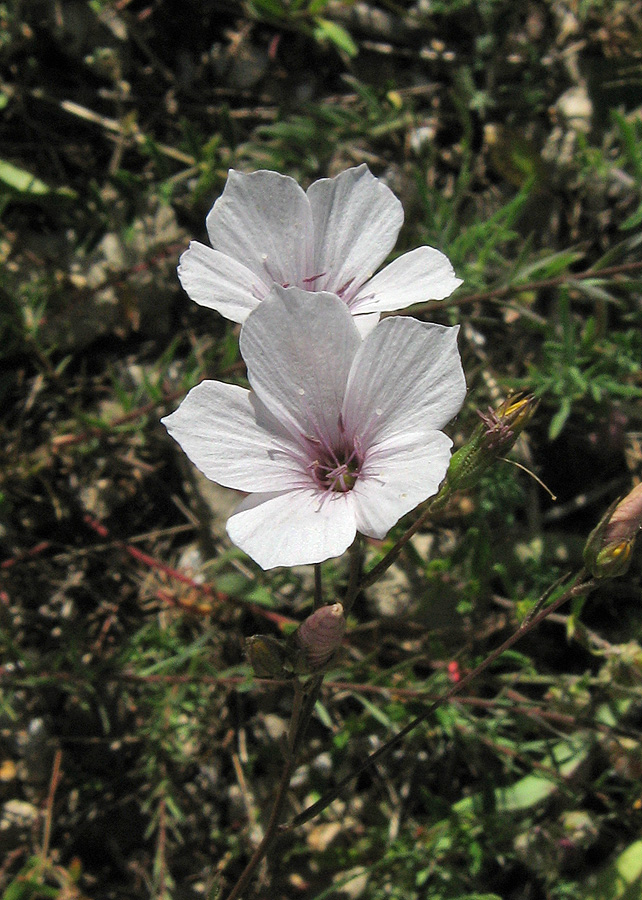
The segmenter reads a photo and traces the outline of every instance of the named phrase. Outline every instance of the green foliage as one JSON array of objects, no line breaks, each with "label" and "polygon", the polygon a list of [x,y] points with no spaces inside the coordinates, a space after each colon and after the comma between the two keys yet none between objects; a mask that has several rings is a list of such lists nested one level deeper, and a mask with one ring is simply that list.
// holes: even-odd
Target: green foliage
[{"label": "green foliage", "polygon": [[[515,388],[535,393],[542,401],[533,424],[510,450],[509,460],[540,475],[555,450],[560,482],[573,482],[580,522],[548,501],[522,468],[499,459],[455,493],[404,549],[388,580],[364,591],[352,610],[345,646],[328,675],[284,812],[285,820],[319,797],[460,680],[529,615],[560,595],[581,563],[581,545],[602,511],[640,470],[642,319],[639,308],[642,207],[642,123],[626,104],[600,119],[597,97],[591,132],[578,133],[551,112],[570,82],[568,58],[583,72],[604,45],[616,57],[629,31],[627,7],[587,0],[566,9],[500,0],[432,0],[428,5],[384,3],[371,20],[348,17],[352,4],[319,0],[253,0],[237,10],[220,3],[189,16],[173,2],[143,6],[95,0],[67,4],[0,4],[0,98],[5,142],[0,167],[0,405],[0,656],[0,756],[2,797],[47,807],[52,747],[64,750],[47,853],[39,829],[0,833],[19,853],[0,862],[1,900],[146,895],[156,900],[207,895],[234,882],[259,838],[286,755],[292,684],[254,680],[243,650],[247,635],[268,633],[280,640],[311,611],[313,578],[308,570],[261,572],[225,539],[226,492],[206,494],[198,476],[166,439],[158,420],[205,376],[247,386],[236,327],[189,302],[175,281],[176,260],[191,238],[207,241],[203,219],[224,186],[228,168],[271,168],[308,182],[365,161],[402,198],[406,219],[394,255],[425,243],[447,252],[464,284],[444,305],[428,302],[418,316],[459,324],[469,397],[450,434],[460,449],[486,412]],[[279,857],[267,867],[274,897],[303,892],[317,900],[360,888],[367,900],[510,900],[527,893],[553,900],[636,900],[640,897],[639,692],[642,627],[638,558],[613,589],[574,602],[443,706],[314,821],[279,838]],[[619,430],[587,475],[570,440],[594,434],[615,410]],[[323,565],[324,598],[342,597],[348,577],[346,563]],[[137,228],[160,208],[172,215],[172,229],[137,242]],[[125,259],[108,261],[98,288],[88,274],[105,238]],[[367,565],[381,558],[414,518],[410,515],[382,543],[366,547]],[[101,323],[114,320],[84,344],[74,334],[92,315]],[[118,78],[107,78],[89,59],[114,60]],[[46,730],[42,748],[29,743],[38,720]],[[148,319],[141,299],[153,276]]]},{"label": "green foliage", "polygon": [[579,326],[577,318],[573,315],[567,291],[560,291],[558,308],[559,322],[556,336],[544,341],[541,361],[532,366],[529,378],[523,381],[539,396],[549,398],[558,408],[550,423],[549,436],[552,441],[560,435],[575,405],[581,403],[597,406],[607,400],[638,401],[642,396],[642,389],[639,385],[639,375],[642,368],[642,334],[638,327],[600,335],[595,317],[585,317]]},{"label": "green foliage", "polygon": [[65,900],[65,898],[74,898],[84,900],[77,887],[77,883],[81,874],[81,868],[75,860],[67,869],[61,866],[52,866],[41,858],[34,855],[22,868],[16,876],[7,886],[2,895],[2,900]]},{"label": "green foliage", "polygon": [[411,111],[402,101],[401,107],[394,92],[378,90],[347,75],[346,80],[354,90],[355,96],[350,103],[334,105],[311,103],[305,104],[304,111],[285,115],[273,124],[259,125],[255,130],[253,140],[239,146],[237,153],[239,160],[250,162],[256,167],[268,167],[303,179],[310,178],[326,165],[337,152],[350,152],[350,148],[361,139],[383,143],[401,133],[409,126]]},{"label": "green foliage", "polygon": [[[345,53],[347,57],[355,57],[358,52],[358,47],[348,32],[338,23],[326,18],[322,14],[331,0],[251,0],[248,4],[250,12],[256,16],[269,22],[300,30],[305,34],[311,34],[320,43],[328,43],[338,51]],[[342,5],[349,8],[355,0],[342,0]]]}]

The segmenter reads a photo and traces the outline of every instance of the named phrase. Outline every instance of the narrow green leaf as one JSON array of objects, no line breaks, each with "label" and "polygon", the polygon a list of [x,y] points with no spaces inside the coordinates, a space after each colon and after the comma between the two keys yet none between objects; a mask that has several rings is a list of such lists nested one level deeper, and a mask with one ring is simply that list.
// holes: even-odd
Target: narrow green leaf
[{"label": "narrow green leaf", "polygon": [[309,15],[316,16],[323,11],[328,4],[329,0],[311,0],[308,6],[307,11]]},{"label": "narrow green leaf", "polygon": [[559,437],[570,414],[572,406],[570,398],[564,397],[561,401],[559,409],[552,419],[549,426],[549,438],[551,441]]},{"label": "narrow green leaf", "polygon": [[636,227],[642,223],[642,205],[641,203],[637,210],[624,220],[620,225],[620,230],[630,230]]},{"label": "narrow green leaf", "polygon": [[635,129],[632,123],[628,121],[622,113],[617,110],[612,110],[612,116],[619,129],[622,142],[626,153],[638,179],[642,179],[642,146],[638,140]]},{"label": "narrow green leaf", "polygon": [[49,186],[26,170],[21,169],[6,161],[0,159],[0,180],[7,187],[21,194],[27,194],[43,196],[52,192]]},{"label": "narrow green leaf", "polygon": [[[495,810],[501,813],[522,811],[533,808],[543,802],[559,789],[560,785],[556,780],[539,775],[530,774],[507,787],[497,788],[493,793]],[[569,777],[588,754],[588,747],[580,736],[577,741],[562,741],[553,748],[549,757],[543,760],[544,765],[556,766],[561,778]],[[482,802],[481,795],[464,798],[453,805],[452,810],[458,815],[472,815]]]},{"label": "narrow green leaf", "polygon": [[336,23],[326,19],[319,17],[316,20],[315,37],[319,40],[328,40],[350,57],[355,57],[358,53],[358,48],[347,31],[341,26]]},{"label": "narrow green leaf", "polygon": [[[642,840],[638,840],[625,849],[611,864],[602,870],[592,882],[590,896],[592,900],[642,900]],[[588,892],[584,896],[589,897]]]},{"label": "narrow green leaf", "polygon": [[285,10],[282,3],[277,0],[252,0],[250,7],[258,15],[265,14],[280,18],[284,16]]}]

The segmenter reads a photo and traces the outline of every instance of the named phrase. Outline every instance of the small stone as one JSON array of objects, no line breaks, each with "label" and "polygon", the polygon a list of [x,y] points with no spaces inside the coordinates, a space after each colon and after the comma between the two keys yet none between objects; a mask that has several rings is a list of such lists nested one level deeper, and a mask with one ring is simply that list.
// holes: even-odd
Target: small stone
[{"label": "small stone", "polygon": [[2,811],[2,817],[0,823],[0,829],[13,826],[22,827],[30,827],[37,819],[39,815],[38,809],[33,804],[22,800],[15,799],[7,801],[3,806]]},{"label": "small stone", "polygon": [[0,764],[0,782],[9,782],[15,779],[17,772],[17,765],[10,759],[4,759]]},{"label": "small stone", "polygon": [[[340,894],[346,896],[352,900],[357,900],[364,895],[367,888],[369,877],[368,871],[360,867],[358,867],[350,871],[341,875],[341,881]],[[344,878],[354,872],[353,876],[347,881],[343,881]]]},{"label": "small stone", "polygon": [[314,852],[324,852],[342,831],[342,825],[338,822],[328,822],[317,826],[312,829],[307,836],[307,843],[309,848]]},{"label": "small stone", "polygon": [[586,133],[590,131],[593,112],[593,105],[585,86],[580,85],[568,89],[559,98],[556,105],[556,112],[569,128],[577,132]]},{"label": "small stone", "polygon": [[274,714],[266,714],[263,718],[263,723],[266,731],[270,739],[276,742],[282,739],[287,734],[288,726],[284,719]]}]

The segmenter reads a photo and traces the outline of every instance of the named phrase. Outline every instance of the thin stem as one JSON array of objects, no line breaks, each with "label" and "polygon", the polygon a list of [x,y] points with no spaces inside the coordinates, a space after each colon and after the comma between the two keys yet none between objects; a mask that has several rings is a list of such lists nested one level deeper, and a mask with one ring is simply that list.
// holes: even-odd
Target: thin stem
[{"label": "thin stem", "polygon": [[62,752],[59,748],[55,754],[49,788],[45,815],[41,854],[41,864],[44,871],[48,863],[53,815],[53,808],[56,791],[60,781],[62,756]]},{"label": "thin stem", "polygon": [[350,563],[348,583],[345,596],[343,600],[344,616],[348,615],[360,590],[360,580],[362,572],[363,558],[363,547],[361,535],[357,534],[356,538],[349,550],[349,559]]},{"label": "thin stem", "polygon": [[513,293],[521,293],[550,288],[558,287],[564,284],[593,279],[601,279],[639,271],[642,267],[642,261],[633,261],[600,269],[592,269],[579,273],[567,273],[559,276],[527,282],[509,284],[485,291],[472,294],[452,297],[437,303],[433,301],[413,307],[413,315],[426,311],[433,312],[437,309],[484,301],[501,299]]},{"label": "thin stem", "polygon": [[555,601],[535,615],[524,620],[513,634],[507,639],[477,666],[456,683],[441,697],[432,702],[426,709],[385,744],[367,758],[358,769],[340,781],[318,801],[306,809],[280,830],[289,830],[299,826],[317,815],[339,796],[345,787],[364,771],[387,755],[399,745],[409,733],[433,714],[435,710],[458,694],[490,666],[493,662],[550,614],[554,612],[570,599],[589,593],[597,586],[598,581],[594,579],[584,582],[576,583],[587,575],[583,569],[576,577],[573,584]]},{"label": "thin stem", "polygon": [[290,754],[287,760],[277,789],[276,797],[263,839],[256,849],[236,884],[228,896],[226,900],[237,900],[241,895],[256,869],[269,850],[278,833],[278,823],[281,815],[296,762],[294,755]]},{"label": "thin stem", "polygon": [[314,565],[314,609],[315,611],[321,607],[323,603],[323,592],[322,581],[321,564],[318,563]]},{"label": "thin stem", "polygon": [[303,689],[305,696],[303,703],[295,703],[295,711],[291,720],[288,738],[289,753],[279,782],[273,807],[265,831],[264,837],[254,852],[237,882],[225,900],[238,900],[258,866],[269,851],[280,831],[278,827],[294,770],[296,766],[298,753],[322,687],[324,675],[320,674],[313,677]]},{"label": "thin stem", "polygon": [[385,555],[374,567],[364,574],[358,585],[357,592],[371,585],[380,578],[396,559],[402,549],[410,539],[425,523],[435,511],[444,505],[446,497],[447,487],[445,486],[430,502],[424,511]]},{"label": "thin stem", "polygon": [[302,743],[314,710],[315,705],[320,695],[324,677],[324,672],[313,677],[306,686],[305,699],[296,728],[296,732],[293,737],[292,744],[292,753],[296,757]]}]

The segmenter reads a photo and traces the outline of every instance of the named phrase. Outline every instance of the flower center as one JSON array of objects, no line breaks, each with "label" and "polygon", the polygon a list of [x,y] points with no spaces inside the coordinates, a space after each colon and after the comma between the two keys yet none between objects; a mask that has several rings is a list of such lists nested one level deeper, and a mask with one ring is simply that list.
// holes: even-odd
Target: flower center
[{"label": "flower center", "polygon": [[325,491],[344,492],[350,491],[354,486],[359,476],[362,463],[362,458],[356,446],[336,448],[328,447],[319,447],[316,458],[310,463],[308,467],[318,487]]}]

